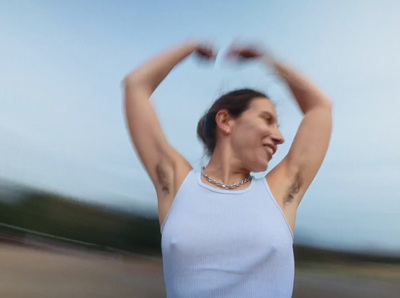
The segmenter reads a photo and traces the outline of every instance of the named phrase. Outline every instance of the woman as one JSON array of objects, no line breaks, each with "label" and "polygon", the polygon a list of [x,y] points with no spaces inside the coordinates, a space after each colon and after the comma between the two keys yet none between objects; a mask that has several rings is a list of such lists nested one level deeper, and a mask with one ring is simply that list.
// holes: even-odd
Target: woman
[{"label": "woman", "polygon": [[319,169],[327,150],[331,133],[332,102],[305,78],[263,51],[253,47],[232,46],[228,52],[229,58],[258,59],[275,68],[292,92],[304,116],[289,152],[283,160],[262,179],[252,179],[249,173],[265,171],[277,148],[284,140],[278,127],[275,107],[265,94],[249,89],[237,90],[226,94],[216,101],[198,124],[198,133],[211,156],[210,163],[199,172],[194,171],[188,161],[169,144],[163,133],[156,115],[149,101],[153,92],[175,65],[194,52],[210,60],[216,57],[212,49],[195,42],[187,42],[161,54],[128,75],[125,80],[126,112],[131,136],[139,156],[154,184],[158,199],[158,211],[161,228],[164,275],[167,297],[291,297],[294,278],[293,237],[297,209],[303,196]]}]

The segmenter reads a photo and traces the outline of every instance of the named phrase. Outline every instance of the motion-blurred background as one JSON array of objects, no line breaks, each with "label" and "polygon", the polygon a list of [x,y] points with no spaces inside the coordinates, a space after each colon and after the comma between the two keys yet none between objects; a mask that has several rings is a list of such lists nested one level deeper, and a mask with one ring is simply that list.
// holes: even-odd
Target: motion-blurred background
[{"label": "motion-blurred background", "polygon": [[[52,295],[52,285],[60,298],[83,293],[88,297],[159,297],[164,296],[156,195],[150,180],[133,150],[124,119],[121,82],[127,73],[154,55],[189,38],[211,42],[223,53],[231,42],[260,43],[306,75],[334,100],[334,124],[333,137],[325,162],[300,206],[295,233],[296,281],[294,297],[377,297],[374,291],[387,291],[386,297],[396,297],[400,275],[400,152],[399,81],[400,57],[400,1],[390,1],[212,1],[21,1],[0,0],[0,261],[0,297],[33,297],[31,293]],[[236,88],[251,87],[266,92],[276,104],[286,142],[279,149],[270,167],[276,165],[287,152],[302,117],[289,92],[272,71],[255,62],[244,65],[225,62],[220,55],[214,65],[203,64],[191,57],[177,67],[156,91],[152,100],[169,141],[197,168],[207,162],[195,133],[198,119],[220,94]],[[108,264],[109,276],[93,277],[103,269],[92,266],[102,262]],[[56,276],[63,280],[64,287],[50,280]],[[113,290],[95,291],[108,283]],[[55,267],[53,259],[67,258]],[[81,266],[86,266],[87,272],[78,278],[76,272],[85,272]],[[34,275],[41,270],[48,275]]]}]

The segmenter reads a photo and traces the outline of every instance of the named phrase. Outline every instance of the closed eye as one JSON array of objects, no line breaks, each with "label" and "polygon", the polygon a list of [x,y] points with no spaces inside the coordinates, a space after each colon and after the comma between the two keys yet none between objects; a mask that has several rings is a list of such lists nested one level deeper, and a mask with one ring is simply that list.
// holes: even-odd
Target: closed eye
[{"label": "closed eye", "polygon": [[275,122],[273,118],[271,117],[262,117],[266,122],[268,125],[271,125]]},{"label": "closed eye", "polygon": [[262,112],[260,116],[268,125],[271,125],[276,124],[279,129],[280,126],[278,122],[277,123],[277,118],[272,115],[271,113],[267,112]]}]

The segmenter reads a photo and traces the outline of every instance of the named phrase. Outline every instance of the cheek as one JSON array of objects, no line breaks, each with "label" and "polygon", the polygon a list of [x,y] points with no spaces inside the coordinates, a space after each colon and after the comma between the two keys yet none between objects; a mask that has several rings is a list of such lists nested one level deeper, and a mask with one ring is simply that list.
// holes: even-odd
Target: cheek
[{"label": "cheek", "polygon": [[245,150],[253,155],[255,154],[259,154],[263,148],[262,147],[262,142],[261,144],[262,137],[257,131],[253,130],[247,132],[243,134],[240,138],[241,145]]},{"label": "cheek", "polygon": [[247,151],[252,151],[257,150],[261,147],[263,136],[267,133],[265,127],[253,123],[249,124],[242,125],[235,130],[234,131],[234,139],[233,144],[237,149],[241,148]]}]

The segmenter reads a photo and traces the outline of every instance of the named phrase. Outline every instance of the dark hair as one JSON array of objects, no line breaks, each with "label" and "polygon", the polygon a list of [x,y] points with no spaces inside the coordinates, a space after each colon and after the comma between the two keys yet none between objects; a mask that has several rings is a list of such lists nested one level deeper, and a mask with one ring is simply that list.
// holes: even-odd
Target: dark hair
[{"label": "dark hair", "polygon": [[216,145],[216,124],[215,117],[219,110],[226,109],[232,117],[237,118],[245,111],[249,108],[252,100],[257,97],[261,97],[268,98],[267,94],[251,89],[240,89],[229,92],[223,95],[215,101],[211,107],[203,116],[198,123],[197,130],[197,134],[204,144],[206,152],[210,157],[213,153]]}]

